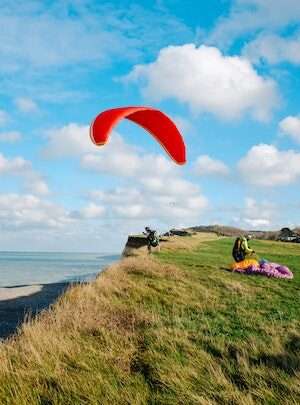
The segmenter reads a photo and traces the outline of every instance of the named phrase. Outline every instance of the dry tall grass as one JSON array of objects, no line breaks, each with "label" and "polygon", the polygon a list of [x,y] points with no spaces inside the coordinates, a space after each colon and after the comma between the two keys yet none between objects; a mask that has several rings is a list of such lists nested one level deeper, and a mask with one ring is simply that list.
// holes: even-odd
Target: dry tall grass
[{"label": "dry tall grass", "polygon": [[[183,250],[187,251],[191,251],[197,247],[199,243],[212,240],[215,240],[219,238],[215,233],[202,233],[198,232],[200,233],[195,233],[190,236],[181,236],[173,235],[169,237],[164,235],[161,240],[160,245],[163,250],[167,252],[172,252]],[[128,244],[124,251],[127,257],[145,257],[148,253],[147,245],[138,247]],[[152,252],[158,252],[157,248],[152,248]]]},{"label": "dry tall grass", "polygon": [[[18,335],[6,343],[0,345],[0,403],[4,404],[67,403],[73,404],[112,403],[145,403],[148,396],[148,388],[140,374],[133,370],[139,348],[141,331],[156,322],[157,315],[153,312],[145,310],[141,301],[147,292],[147,285],[136,283],[135,278],[147,274],[147,278],[180,280],[182,276],[180,270],[170,265],[160,265],[150,257],[136,259],[125,259],[112,266],[101,274],[94,283],[72,286],[50,310],[44,312],[38,318],[23,325]],[[134,296],[134,302],[127,301]]]},{"label": "dry tall grass", "polygon": [[[158,258],[150,255],[125,259],[107,269],[93,283],[71,287],[53,307],[22,327],[18,336],[0,346],[0,404],[12,405],[57,404],[77,405],[100,404],[246,404],[300,404],[300,342],[298,306],[288,301],[295,284],[277,281],[252,279],[220,270],[220,265],[232,242],[225,239],[216,239],[210,242],[199,235],[195,238],[175,238],[164,246]],[[277,255],[286,246],[260,242],[269,250],[273,245]],[[298,263],[296,250],[294,259],[290,263]],[[289,303],[289,308],[282,304],[282,300]]]}]

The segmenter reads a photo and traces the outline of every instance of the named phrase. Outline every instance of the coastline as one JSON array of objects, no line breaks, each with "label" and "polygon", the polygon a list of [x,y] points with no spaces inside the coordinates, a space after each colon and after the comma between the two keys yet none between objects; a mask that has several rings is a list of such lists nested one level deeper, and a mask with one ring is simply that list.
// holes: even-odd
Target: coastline
[{"label": "coastline", "polygon": [[43,287],[41,286],[43,285],[24,285],[26,286],[6,287],[0,287],[0,302],[3,301],[15,299],[22,297],[29,296],[41,291]]},{"label": "coastline", "polygon": [[43,310],[47,309],[52,304],[61,296],[72,283],[54,283],[52,284],[45,284],[0,288],[0,340],[6,339],[15,333],[17,330],[28,317],[28,316],[33,317]]},{"label": "coastline", "polygon": [[[90,283],[91,281],[84,282],[80,281],[75,282],[64,281],[46,284],[33,284],[14,286],[0,287],[0,342],[8,338],[13,336],[28,317],[33,318],[42,311],[47,309],[59,299],[70,286],[82,283]],[[129,235],[127,240],[118,260],[114,261],[100,269],[95,278],[96,280],[102,272],[108,269],[112,266],[120,263],[124,258],[132,256],[148,256],[147,247],[147,241],[144,235]],[[186,248],[184,238],[176,235],[171,238],[165,237],[161,239],[161,245],[167,245],[171,248],[182,247]]]},{"label": "coastline", "polygon": [[[25,279],[21,277],[20,285],[12,285],[8,284],[0,287],[0,342],[3,340],[13,336],[21,325],[29,318],[33,318],[42,311],[47,309],[56,302],[59,297],[63,295],[66,290],[71,286],[89,282],[96,279],[103,270],[114,263],[116,255],[110,255],[111,260],[107,264],[101,263],[101,259],[106,258],[106,255],[98,257],[95,253],[98,264],[98,268],[87,274],[84,274],[84,278],[78,275],[73,277],[64,277],[55,279],[51,282],[38,280],[31,283],[26,283]],[[120,253],[118,261],[122,257]]]},{"label": "coastline", "polygon": [[[264,402],[271,398],[279,404],[285,394],[298,403],[297,377],[299,354],[299,309],[295,297],[299,288],[299,251],[297,245],[257,240],[255,247],[259,254],[275,257],[282,256],[282,260],[295,269],[297,277],[292,282],[283,283],[267,278],[250,278],[224,271],[224,264],[230,261],[232,240],[207,233],[185,237],[175,236],[163,244],[163,248],[159,255],[149,255],[143,247],[131,251],[131,256],[109,265],[94,281],[75,285],[68,289],[50,309],[42,312],[35,322],[24,323],[20,332],[0,345],[1,368],[0,375],[0,403],[32,405],[42,403],[108,403],[185,403],[204,398],[211,402],[249,403]],[[274,323],[274,307],[285,321]],[[44,286],[42,290],[22,300],[44,293]],[[262,299],[267,303],[260,311]],[[241,380],[250,384],[241,386]],[[286,385],[282,385],[283,377]]]}]

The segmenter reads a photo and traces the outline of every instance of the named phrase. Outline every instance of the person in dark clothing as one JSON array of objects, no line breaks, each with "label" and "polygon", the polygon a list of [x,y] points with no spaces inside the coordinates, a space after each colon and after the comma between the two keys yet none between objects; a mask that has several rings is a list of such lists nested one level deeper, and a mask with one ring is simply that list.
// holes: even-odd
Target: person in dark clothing
[{"label": "person in dark clothing", "polygon": [[252,255],[256,252],[248,246],[248,241],[253,237],[250,235],[238,237],[235,241],[234,247],[233,248],[232,255],[235,261],[238,262],[245,260],[248,255]]},{"label": "person in dark clothing", "polygon": [[152,247],[157,247],[160,251],[159,238],[158,234],[156,230],[152,230],[148,227],[145,227],[145,231],[147,232],[143,232],[147,237],[147,246],[149,254],[151,253]]}]

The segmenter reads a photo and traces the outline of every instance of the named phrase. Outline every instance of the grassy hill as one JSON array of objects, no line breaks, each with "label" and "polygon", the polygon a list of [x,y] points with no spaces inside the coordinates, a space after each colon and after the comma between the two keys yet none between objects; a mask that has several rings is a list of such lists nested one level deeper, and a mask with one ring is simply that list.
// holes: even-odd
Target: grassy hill
[{"label": "grassy hill", "polygon": [[162,252],[150,258],[144,255],[125,259],[104,272],[94,283],[71,288],[50,311],[46,312],[36,320],[24,326],[18,337],[0,347],[0,404],[9,404],[217,404],[300,404],[300,250],[298,245],[266,241],[254,241],[253,246],[260,256],[288,265],[296,277],[291,281],[270,279],[257,276],[246,276],[226,271],[231,260],[230,256],[233,239],[207,235],[174,239],[163,246]]}]

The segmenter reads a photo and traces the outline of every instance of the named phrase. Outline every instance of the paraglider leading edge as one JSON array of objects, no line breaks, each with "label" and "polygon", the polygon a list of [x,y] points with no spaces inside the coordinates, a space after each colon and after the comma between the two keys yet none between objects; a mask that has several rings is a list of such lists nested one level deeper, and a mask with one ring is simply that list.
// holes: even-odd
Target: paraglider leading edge
[{"label": "paraglider leading edge", "polygon": [[181,134],[173,121],[165,114],[159,110],[149,107],[121,107],[107,110],[100,113],[91,124],[89,134],[93,143],[98,146],[103,146],[108,142],[111,131],[122,119],[127,119],[137,124],[143,128],[154,137],[157,141],[164,149],[171,159],[180,165],[184,165],[186,162],[186,152],[184,140]]}]

